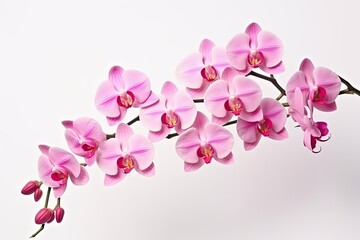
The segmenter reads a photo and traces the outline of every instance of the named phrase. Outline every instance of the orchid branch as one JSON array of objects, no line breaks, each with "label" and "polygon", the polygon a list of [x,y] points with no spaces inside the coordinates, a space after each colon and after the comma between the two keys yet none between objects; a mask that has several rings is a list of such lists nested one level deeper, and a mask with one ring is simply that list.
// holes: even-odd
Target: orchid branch
[{"label": "orchid branch", "polygon": [[[48,187],[48,188],[45,201],[44,208],[47,208],[48,206],[50,193],[51,191],[51,187]],[[42,224],[40,228],[32,235],[31,234],[30,238],[33,238],[43,230],[45,226],[45,224]]]},{"label": "orchid branch", "polygon": [[247,75],[247,76],[250,75],[266,80],[271,82],[280,92],[282,96],[280,98],[283,96],[286,96],[286,92],[284,88],[283,89],[272,74],[270,77],[269,77],[253,71],[250,71]]},{"label": "orchid branch", "polygon": [[355,94],[359,96],[360,96],[360,90],[359,90],[353,86],[346,80],[340,76],[339,77],[342,83],[346,85],[348,89],[347,89],[340,91],[339,95],[344,94]]}]

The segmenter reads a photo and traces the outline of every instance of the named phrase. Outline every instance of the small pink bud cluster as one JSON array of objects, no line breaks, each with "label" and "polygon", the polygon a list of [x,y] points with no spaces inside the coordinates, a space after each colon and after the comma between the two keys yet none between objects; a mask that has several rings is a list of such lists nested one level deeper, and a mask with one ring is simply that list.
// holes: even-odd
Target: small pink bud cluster
[{"label": "small pink bud cluster", "polygon": [[59,223],[63,220],[64,214],[65,212],[63,208],[58,205],[53,209],[49,208],[43,208],[39,210],[35,217],[35,223],[41,225],[41,224],[50,223],[55,219],[57,223]]},{"label": "small pink bud cluster", "polygon": [[34,181],[30,181],[22,188],[21,193],[25,195],[29,195],[34,194],[34,198],[35,202],[39,201],[41,198],[43,193],[40,187],[42,184],[43,183],[36,180],[32,180]]}]

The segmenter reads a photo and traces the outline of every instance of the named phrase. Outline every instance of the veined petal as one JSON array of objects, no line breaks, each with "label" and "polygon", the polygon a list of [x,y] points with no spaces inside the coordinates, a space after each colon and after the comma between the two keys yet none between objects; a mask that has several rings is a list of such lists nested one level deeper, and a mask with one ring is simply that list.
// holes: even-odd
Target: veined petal
[{"label": "veined petal", "polygon": [[243,103],[245,108],[247,112],[252,112],[256,110],[259,106],[261,101],[262,94],[261,89],[257,83],[250,79],[245,77],[238,76],[233,79],[234,84],[235,88],[235,92],[236,96],[240,98]]},{"label": "veined petal", "polygon": [[149,96],[151,92],[150,88],[151,88],[149,79],[148,78],[145,74],[139,71],[135,70],[125,70],[122,75],[125,90],[133,93],[135,97],[136,102],[141,103],[145,102]]},{"label": "veined petal", "polygon": [[225,116],[223,117],[217,117],[213,115],[212,114],[211,122],[214,123],[221,125],[223,125],[232,119],[234,115],[230,112],[227,112]]},{"label": "veined petal", "polygon": [[89,179],[89,177],[88,173],[84,167],[82,166],[81,165],[81,170],[79,176],[77,177],[75,177],[71,174],[70,173],[70,178],[74,185],[83,185],[87,183],[88,183]]},{"label": "veined petal", "polygon": [[263,54],[265,60],[265,64],[267,67],[271,67],[275,66],[280,63],[283,57],[284,52],[283,45],[282,41],[275,35],[273,33],[266,31],[262,31],[257,35],[258,37],[258,46],[257,50]]},{"label": "veined petal", "polygon": [[53,181],[51,177],[52,170],[54,166],[51,164],[47,156],[43,154],[39,157],[38,162],[38,171],[40,179],[45,184],[49,187],[57,187],[59,186],[59,182]]},{"label": "veined petal", "polygon": [[209,112],[215,116],[219,117],[223,117],[225,116],[227,112],[224,106],[225,101],[229,99],[228,84],[224,81],[219,80],[210,85],[210,86],[205,94],[204,101],[205,105]]},{"label": "veined petal", "polygon": [[185,162],[190,163],[196,163],[200,160],[199,159],[197,155],[197,151],[200,146],[201,141],[200,140],[198,135],[198,131],[194,128],[191,128],[180,134],[176,142],[176,150],[178,154]]},{"label": "veined petal", "polygon": [[49,158],[53,165],[58,168],[63,169],[63,168],[67,170],[67,172],[72,174],[76,177],[78,177],[80,173],[81,167],[80,169],[80,165],[72,154],[60,148],[50,148],[49,151]]},{"label": "veined petal", "polygon": [[192,128],[193,126],[200,134],[201,136],[204,132],[205,125],[209,122],[209,120],[206,116],[206,115],[199,111],[198,110],[194,123],[192,124]]},{"label": "veined petal", "polygon": [[62,125],[66,128],[73,128],[73,121],[67,120],[63,121],[62,120]]},{"label": "veined petal", "polygon": [[211,83],[207,81],[203,81],[202,85],[198,89],[186,88],[187,93],[188,92],[192,99],[196,99],[203,98],[204,95],[210,84]]},{"label": "veined petal", "polygon": [[164,95],[167,102],[172,102],[166,106],[173,106],[173,102],[172,104],[175,95],[178,91],[178,90],[175,84],[169,81],[166,81],[163,85],[161,92],[162,95]]},{"label": "veined petal", "polygon": [[58,186],[59,187],[54,187],[53,190],[55,198],[60,198],[63,194],[65,191],[67,186],[67,182],[64,182],[64,183]]},{"label": "veined petal", "polygon": [[308,84],[313,85],[315,83],[314,78],[314,77],[313,73],[315,68],[312,62],[307,58],[306,58],[301,62],[299,70],[304,73],[306,80],[306,81]]},{"label": "veined petal", "polygon": [[242,119],[243,120],[250,122],[256,122],[262,120],[264,118],[263,111],[261,107],[258,107],[257,109],[252,112],[242,111],[241,112],[238,117]]},{"label": "veined petal", "polygon": [[80,139],[78,135],[71,129],[66,129],[65,133],[65,137],[69,147],[73,153],[74,152],[77,156],[78,155],[82,156],[84,153],[83,148],[82,150],[81,145],[79,142]]},{"label": "veined petal", "polygon": [[122,108],[119,108],[120,112],[120,114],[118,116],[114,117],[106,117],[107,121],[109,125],[110,126],[114,126],[114,125],[119,123],[125,116],[127,112],[127,110],[128,109],[120,107]]},{"label": "veined petal", "polygon": [[222,158],[215,157],[216,161],[220,162],[221,163],[226,165],[231,164],[235,163],[234,162],[234,157],[231,151],[226,157]]},{"label": "veined petal", "polygon": [[260,105],[263,111],[264,118],[267,118],[271,120],[272,124],[272,128],[273,128],[275,132],[279,132],[284,127],[287,117],[287,112],[283,105],[279,102],[273,99],[269,98],[265,98],[261,101]]},{"label": "veined petal", "polygon": [[230,82],[237,76],[244,76],[244,74],[243,74],[234,68],[232,67],[229,67],[225,68],[222,74],[221,80],[222,79],[226,81],[226,82]]},{"label": "veined petal", "polygon": [[192,172],[197,170],[202,167],[205,163],[204,161],[199,161],[195,163],[192,163],[184,162],[184,171],[187,172]]},{"label": "veined petal", "polygon": [[226,67],[230,67],[230,65],[227,59],[226,53],[225,49],[224,49],[220,47],[214,47],[211,52],[212,54],[212,60],[211,64],[217,71],[220,77],[223,72],[223,71]]},{"label": "veined petal", "polygon": [[128,150],[129,139],[134,135],[134,133],[131,127],[125,123],[120,123],[117,128],[116,134],[115,136],[119,141],[121,148],[122,151],[124,152]]},{"label": "veined petal", "polygon": [[106,116],[111,117],[115,117],[119,115],[119,107],[117,103],[117,98],[120,94],[117,92],[109,81],[104,81],[99,87],[96,93],[95,102],[96,107],[100,112]]},{"label": "veined petal", "polygon": [[141,170],[137,168],[134,169],[139,173],[144,176],[150,177],[155,175],[155,167],[154,163],[150,163],[152,164],[147,168],[143,170]]},{"label": "veined petal", "polygon": [[150,91],[150,93],[148,97],[145,101],[146,102],[140,103],[136,101],[133,103],[133,107],[137,108],[142,107],[146,107],[151,105],[155,103],[159,100],[159,97],[152,91]]},{"label": "veined petal", "polygon": [[330,103],[319,104],[315,102],[314,101],[313,106],[317,109],[321,111],[328,112],[334,111],[338,108],[337,107],[335,100],[334,102]]},{"label": "veined petal", "polygon": [[334,102],[340,91],[341,86],[341,82],[337,74],[336,74],[329,69],[328,69],[324,67],[317,67],[314,71],[315,84],[319,87],[323,87],[326,91],[325,100],[326,103],[329,103]]},{"label": "veined petal", "polygon": [[118,171],[116,174],[112,175],[110,175],[106,174],[104,180],[104,185],[107,186],[111,186],[123,180],[126,176],[127,175],[122,172],[123,171]]},{"label": "veined petal", "polygon": [[247,151],[253,150],[258,144],[261,138],[260,136],[259,138],[257,138],[255,142],[244,142],[244,149]]},{"label": "veined petal", "polygon": [[167,110],[165,106],[165,100],[164,96],[161,96],[159,100],[156,103],[145,108],[141,108],[140,111],[139,118],[140,116],[140,121],[143,125],[146,128],[151,131],[159,131],[162,127],[161,117]]},{"label": "veined petal", "polygon": [[153,144],[145,137],[141,135],[135,134],[129,139],[129,154],[134,157],[140,170],[144,170],[150,166],[153,160],[155,155],[154,148]]},{"label": "veined petal", "polygon": [[286,93],[287,99],[290,105],[294,102],[295,94],[295,89],[298,88],[300,89],[300,93],[301,91],[304,99],[305,97],[304,95],[309,92],[309,86],[306,81],[305,75],[303,72],[299,71],[298,71],[291,77],[286,86]]},{"label": "veined petal", "polygon": [[201,71],[204,66],[201,53],[195,53],[185,58],[179,65],[176,70],[176,75],[179,80],[182,81],[185,86],[189,88],[195,89],[199,88],[202,84],[203,80],[202,74],[201,76]]},{"label": "veined petal", "polygon": [[261,138],[261,134],[258,132],[257,127],[257,123],[255,122],[248,122],[238,118],[237,125],[236,125],[238,136],[245,142],[253,143],[259,141],[257,140]]},{"label": "veined petal", "polygon": [[197,113],[195,104],[189,94],[184,91],[178,91],[175,96],[174,103],[173,111],[177,114],[180,119],[182,129],[185,129],[190,127],[193,123],[195,119]]},{"label": "veined petal", "polygon": [[41,145],[38,146],[39,150],[44,154],[48,156],[48,154],[50,147],[46,145],[41,144]]},{"label": "veined petal", "polygon": [[105,135],[102,130],[100,125],[96,120],[89,118],[79,118],[74,121],[73,124],[74,127],[82,137],[89,139],[89,138],[97,141],[98,142],[104,141],[105,139]]},{"label": "veined petal", "polygon": [[206,124],[205,128],[206,140],[215,150],[216,154],[219,159],[226,157],[231,151],[233,146],[234,141],[233,136],[230,131],[229,131],[223,127],[217,124],[209,123],[210,124]]},{"label": "veined petal", "polygon": [[199,51],[203,57],[203,62],[204,64],[208,64],[212,62],[212,58],[211,53],[212,50],[215,45],[212,41],[208,39],[204,39],[200,44]]},{"label": "veined petal", "polygon": [[245,33],[249,35],[250,39],[250,46],[252,49],[256,49],[258,44],[257,37],[257,36],[262,29],[261,28],[257,23],[253,22],[246,28]]},{"label": "veined petal", "polygon": [[122,153],[120,147],[120,142],[118,139],[114,138],[106,141],[101,144],[100,145],[97,161],[97,163],[100,169],[105,173],[111,175],[115,175],[118,171],[118,167],[116,161],[117,163],[118,158],[122,156]]},{"label": "veined petal", "polygon": [[273,131],[270,131],[270,135],[268,137],[274,140],[283,140],[288,138],[288,134],[286,129],[284,127],[283,129],[277,132]]},{"label": "veined petal", "polygon": [[248,58],[250,51],[250,36],[245,33],[240,33],[233,37],[228,44],[226,48],[226,52],[229,63],[235,68],[239,70],[244,70],[247,68],[248,62]]},{"label": "veined petal", "polygon": [[285,66],[283,62],[282,61],[276,65],[272,67],[268,67],[264,64],[262,64],[258,67],[262,70],[267,73],[272,74],[277,74],[281,73],[285,71]]},{"label": "veined petal", "polygon": [[110,69],[109,73],[109,77],[108,75],[109,80],[112,84],[116,91],[121,92],[124,90],[124,85],[121,78],[122,74],[125,71],[119,66],[114,66]]},{"label": "veined petal", "polygon": [[163,124],[160,130],[158,131],[149,131],[148,136],[149,140],[153,142],[157,142],[162,140],[170,133],[171,129],[167,127]]}]

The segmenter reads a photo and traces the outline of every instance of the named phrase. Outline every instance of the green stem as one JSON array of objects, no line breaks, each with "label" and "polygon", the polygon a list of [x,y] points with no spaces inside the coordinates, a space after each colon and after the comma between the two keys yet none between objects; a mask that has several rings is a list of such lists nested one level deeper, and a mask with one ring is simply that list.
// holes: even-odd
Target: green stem
[{"label": "green stem", "polygon": [[[48,188],[45,201],[44,208],[47,208],[48,206],[50,193],[51,191],[51,187],[48,187]],[[29,237],[32,238],[34,238],[36,236],[44,229],[45,225],[46,224],[42,224],[40,228],[33,234]]]}]

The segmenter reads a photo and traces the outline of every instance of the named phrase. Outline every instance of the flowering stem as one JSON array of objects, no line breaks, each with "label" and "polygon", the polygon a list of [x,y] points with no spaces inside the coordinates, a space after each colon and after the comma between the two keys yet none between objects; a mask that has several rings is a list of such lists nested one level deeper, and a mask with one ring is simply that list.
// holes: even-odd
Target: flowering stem
[{"label": "flowering stem", "polygon": [[[51,191],[51,187],[48,187],[47,193],[45,201],[44,208],[47,208],[48,206],[50,193]],[[40,228],[32,235],[31,234],[30,238],[33,238],[43,230],[45,226],[45,224],[42,224]]]},{"label": "flowering stem", "polygon": [[281,87],[273,75],[272,75],[269,77],[258,73],[253,71],[252,71],[248,73],[247,76],[250,75],[266,80],[271,82],[280,92],[283,96],[286,96],[286,92],[284,88]]},{"label": "flowering stem", "polygon": [[138,115],[137,117],[136,117],[127,123],[129,126],[136,122],[140,120]]},{"label": "flowering stem", "polygon": [[193,102],[196,103],[203,103],[204,101],[204,99],[194,99]]},{"label": "flowering stem", "polygon": [[360,91],[354,87],[346,80],[340,76],[338,76],[340,79],[342,83],[346,85],[348,89],[346,90],[344,90],[339,93],[339,95],[342,94],[355,94],[359,96],[360,96]]}]

